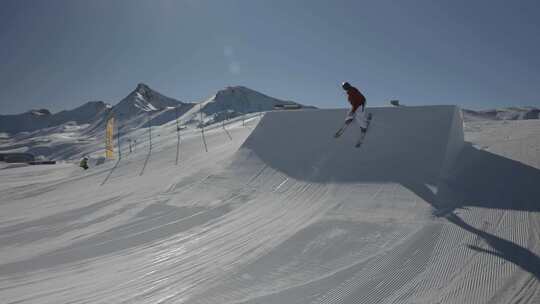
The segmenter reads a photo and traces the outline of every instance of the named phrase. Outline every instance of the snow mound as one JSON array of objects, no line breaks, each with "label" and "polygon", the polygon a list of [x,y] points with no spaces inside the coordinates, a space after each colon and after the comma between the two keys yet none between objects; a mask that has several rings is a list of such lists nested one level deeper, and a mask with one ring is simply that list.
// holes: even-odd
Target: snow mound
[{"label": "snow mound", "polygon": [[333,132],[343,125],[346,110],[279,111],[266,114],[260,123],[243,145],[244,154],[257,157],[267,165],[297,179],[320,182],[335,181],[345,182],[374,181],[396,182],[417,180],[429,184],[436,185],[440,177],[446,174],[463,145],[463,134],[461,114],[456,106],[425,106],[423,107],[369,108],[368,112],[374,115],[363,146],[358,149],[353,146],[360,135],[360,129],[353,125],[338,139],[333,138]]}]

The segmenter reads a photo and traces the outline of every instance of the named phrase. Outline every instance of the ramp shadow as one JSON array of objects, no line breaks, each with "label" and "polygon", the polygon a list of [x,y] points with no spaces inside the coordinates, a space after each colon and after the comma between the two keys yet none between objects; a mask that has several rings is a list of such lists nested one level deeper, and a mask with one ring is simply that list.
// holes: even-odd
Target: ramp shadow
[{"label": "ramp shadow", "polygon": [[[282,155],[278,156],[251,151],[247,155],[248,160],[255,157],[268,166],[298,180],[316,183],[398,183],[409,189],[436,209],[451,211],[456,208],[477,207],[538,212],[540,208],[538,201],[540,194],[540,170],[517,161],[476,148],[467,142],[459,154],[452,168],[442,177],[443,172],[428,168],[422,168],[423,155],[402,155],[394,162],[385,154],[383,164],[372,158],[368,161],[362,159],[363,154],[358,152],[356,161],[349,156],[340,160],[340,153],[327,150],[318,157],[307,156],[311,164],[307,163],[301,156]],[[432,191],[427,185],[435,186],[439,191]]]},{"label": "ramp shadow", "polygon": [[459,156],[451,178],[445,181],[445,185],[453,199],[459,206],[473,206],[487,208],[516,210],[538,212],[540,208],[538,201],[540,194],[540,170],[517,161],[475,148],[467,143]]}]

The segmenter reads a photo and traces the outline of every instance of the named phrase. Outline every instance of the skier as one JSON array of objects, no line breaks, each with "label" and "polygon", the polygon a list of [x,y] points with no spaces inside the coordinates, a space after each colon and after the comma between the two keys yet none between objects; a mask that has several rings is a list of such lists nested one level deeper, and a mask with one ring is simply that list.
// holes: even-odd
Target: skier
[{"label": "skier", "polygon": [[[365,133],[367,129],[367,120],[364,114],[364,110],[366,102],[366,99],[362,93],[356,88],[347,82],[343,82],[342,87],[346,92],[348,96],[348,100],[352,107],[348,113],[345,122],[347,125],[355,121],[359,126],[362,132]],[[356,111],[360,108],[361,106],[361,111]]]},{"label": "skier", "polygon": [[86,156],[82,158],[79,165],[81,165],[79,166],[85,170],[87,170],[89,168],[88,165],[88,156],[87,158]]}]

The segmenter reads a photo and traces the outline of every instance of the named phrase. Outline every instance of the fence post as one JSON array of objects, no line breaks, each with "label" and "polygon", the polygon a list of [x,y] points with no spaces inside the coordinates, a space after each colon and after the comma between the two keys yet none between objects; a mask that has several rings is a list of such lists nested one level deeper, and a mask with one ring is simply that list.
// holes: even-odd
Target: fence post
[{"label": "fence post", "polygon": [[179,108],[175,107],[176,126],[177,136],[177,151],[176,156],[175,165],[178,165],[179,158],[180,140],[180,129],[178,119],[178,109]]},{"label": "fence post", "polygon": [[205,147],[205,151],[208,152],[207,144],[206,141],[204,133],[204,125],[202,111],[202,103],[200,103],[200,118],[202,139]]}]

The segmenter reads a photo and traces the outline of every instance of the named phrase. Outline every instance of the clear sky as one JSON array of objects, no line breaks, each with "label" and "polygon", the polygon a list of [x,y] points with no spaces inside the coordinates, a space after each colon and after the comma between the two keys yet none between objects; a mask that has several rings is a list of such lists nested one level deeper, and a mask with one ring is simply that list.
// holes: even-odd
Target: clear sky
[{"label": "clear sky", "polygon": [[334,0],[161,0],[148,1],[126,0],[58,1],[0,0],[0,114],[23,112],[31,108],[48,108],[54,112],[75,107],[89,100],[102,100],[115,104],[142,82],[164,94],[183,101],[201,101],[227,85],[243,85],[277,98],[288,99],[325,108],[347,106],[339,84],[346,79],[364,92],[370,105],[383,105],[396,98],[406,105],[435,104],[455,104],[474,109],[525,105],[540,106],[540,0],[396,0],[352,1]]}]

